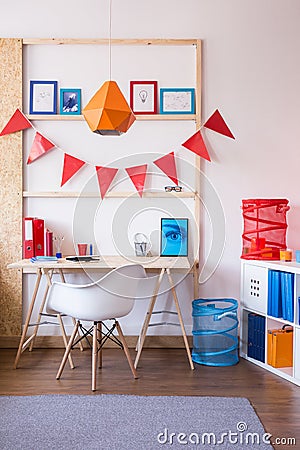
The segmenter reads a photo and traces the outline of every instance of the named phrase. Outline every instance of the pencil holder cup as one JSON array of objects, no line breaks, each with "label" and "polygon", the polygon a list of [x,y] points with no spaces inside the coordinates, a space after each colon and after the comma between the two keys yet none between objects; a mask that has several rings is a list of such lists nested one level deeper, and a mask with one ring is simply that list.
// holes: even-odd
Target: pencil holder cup
[{"label": "pencil holder cup", "polygon": [[80,256],[85,256],[87,252],[87,244],[77,244],[78,246],[78,252]]},{"label": "pencil holder cup", "polygon": [[135,242],[135,252],[136,256],[146,256],[147,254],[147,243],[145,242],[140,242],[142,243]]}]

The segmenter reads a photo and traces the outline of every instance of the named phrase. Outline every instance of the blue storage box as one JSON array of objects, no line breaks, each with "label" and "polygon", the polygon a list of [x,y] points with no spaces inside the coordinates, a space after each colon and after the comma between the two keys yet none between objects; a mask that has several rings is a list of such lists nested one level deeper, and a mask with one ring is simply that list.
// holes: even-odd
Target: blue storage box
[{"label": "blue storage box", "polygon": [[200,299],[193,300],[193,309],[192,313],[193,317],[193,345],[192,358],[195,363],[212,366],[228,366],[236,364],[239,360],[238,353],[238,319],[237,314],[238,304],[237,300],[228,298],[216,299]]}]

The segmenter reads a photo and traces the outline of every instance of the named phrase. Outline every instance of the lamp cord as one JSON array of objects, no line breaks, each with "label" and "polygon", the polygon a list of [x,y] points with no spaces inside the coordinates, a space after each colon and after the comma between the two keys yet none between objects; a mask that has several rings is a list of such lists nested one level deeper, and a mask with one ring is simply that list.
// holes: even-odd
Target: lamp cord
[{"label": "lamp cord", "polygon": [[112,0],[110,0],[109,3],[109,79],[111,82],[112,66],[112,47],[111,43],[112,31]]}]

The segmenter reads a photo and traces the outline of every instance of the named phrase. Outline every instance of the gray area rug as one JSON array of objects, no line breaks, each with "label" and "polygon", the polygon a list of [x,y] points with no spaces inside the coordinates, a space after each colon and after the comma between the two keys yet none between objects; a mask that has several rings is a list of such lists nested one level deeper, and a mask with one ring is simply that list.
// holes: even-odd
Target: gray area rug
[{"label": "gray area rug", "polygon": [[272,440],[265,432],[259,419],[249,401],[245,398],[180,396],[151,396],[105,395],[50,395],[28,396],[0,396],[0,450],[71,450],[75,449],[86,450],[137,450],[215,448],[235,450],[248,449],[269,449],[273,448],[268,442]]}]

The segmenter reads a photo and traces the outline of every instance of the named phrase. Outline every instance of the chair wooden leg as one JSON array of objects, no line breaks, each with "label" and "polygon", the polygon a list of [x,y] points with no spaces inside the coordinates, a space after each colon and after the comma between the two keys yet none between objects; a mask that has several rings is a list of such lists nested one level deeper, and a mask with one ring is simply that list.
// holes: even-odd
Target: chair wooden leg
[{"label": "chair wooden leg", "polygon": [[61,363],[56,376],[56,379],[59,379],[65,366],[67,360],[72,347],[74,341],[77,334],[79,325],[79,321],[77,321],[75,326],[66,349]]},{"label": "chair wooden leg", "polygon": [[125,354],[129,364],[130,368],[135,379],[139,378],[138,377],[138,374],[131,359],[129,349],[124,336],[120,325],[118,321],[116,321],[116,326],[117,330],[120,340],[122,343]]},{"label": "chair wooden leg", "polygon": [[[97,341],[98,351],[98,368],[102,368],[102,348],[100,348],[99,341]],[[102,334],[102,323],[100,322],[98,322],[97,333],[97,339],[100,340],[101,340]]]},{"label": "chair wooden leg", "polygon": [[98,323],[96,322],[94,322],[93,331],[93,339],[92,358],[92,391],[95,391],[96,389],[96,385],[97,367],[98,345],[97,336],[97,331]]}]

